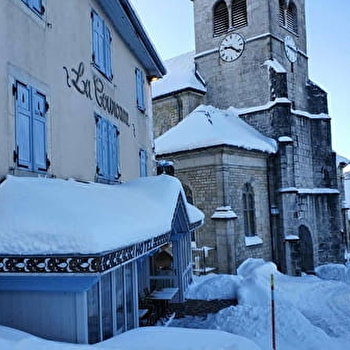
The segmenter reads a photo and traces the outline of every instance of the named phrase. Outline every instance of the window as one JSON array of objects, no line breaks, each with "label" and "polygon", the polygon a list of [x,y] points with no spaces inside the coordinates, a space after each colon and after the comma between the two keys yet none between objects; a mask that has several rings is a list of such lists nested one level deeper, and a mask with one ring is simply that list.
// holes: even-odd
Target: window
[{"label": "window", "polygon": [[247,9],[246,0],[233,0],[232,3],[232,26],[235,28],[239,28],[247,25]]},{"label": "window", "polygon": [[284,0],[280,0],[279,7],[279,21],[280,25],[291,31],[296,34],[298,33],[297,9],[293,1],[288,2]]},{"label": "window", "polygon": [[31,10],[40,16],[41,16],[44,14],[45,10],[44,6],[42,4],[42,0],[22,0]]},{"label": "window", "polygon": [[228,10],[225,2],[223,1],[218,1],[214,7],[213,12],[214,35],[217,36],[226,33],[229,27],[229,19]]},{"label": "window", "polygon": [[111,42],[112,40],[110,31],[102,18],[93,10],[91,15],[92,19],[92,59],[94,64],[107,78],[111,80],[113,78],[111,64]]},{"label": "window", "polygon": [[144,91],[144,75],[142,71],[140,69],[136,68],[135,70],[136,84],[136,89],[137,105],[138,109],[142,111],[145,111]]},{"label": "window", "polygon": [[106,119],[99,116],[95,116],[96,124],[96,143],[97,163],[96,172],[99,177],[106,180],[113,181],[119,178],[119,150],[118,137],[119,133],[116,126],[111,123]]},{"label": "window", "polygon": [[244,224],[244,231],[246,236],[252,236],[256,235],[255,226],[255,210],[254,195],[252,187],[249,183],[247,183],[243,186],[242,197],[243,206]]},{"label": "window", "polygon": [[45,96],[39,92],[34,88],[16,81],[16,84],[14,90],[16,98],[15,101],[16,147],[14,154],[14,159],[19,167],[29,171],[42,172],[47,171],[49,164],[46,152],[46,112],[48,107]]},{"label": "window", "polygon": [[147,158],[147,153],[146,151],[141,149],[139,152],[140,172],[140,177],[144,177],[147,176],[147,162],[148,156]]}]

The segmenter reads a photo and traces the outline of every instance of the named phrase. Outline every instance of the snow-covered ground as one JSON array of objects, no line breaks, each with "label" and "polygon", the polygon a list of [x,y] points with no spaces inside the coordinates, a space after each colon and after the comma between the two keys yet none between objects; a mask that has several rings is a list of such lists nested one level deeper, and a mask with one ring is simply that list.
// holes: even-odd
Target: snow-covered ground
[{"label": "snow-covered ground", "polygon": [[[277,349],[286,350],[296,349],[301,350],[342,350],[350,348],[350,267],[332,264],[319,267],[316,273],[321,277],[311,276],[293,277],[284,275],[278,272],[274,264],[257,259],[249,259],[238,268],[238,276],[230,276],[237,284],[237,278],[242,279],[237,288],[234,292],[238,299],[238,305],[229,307],[209,316],[205,319],[197,317],[187,317],[183,319],[176,319],[172,322],[171,326],[202,328],[222,330],[249,338],[255,342],[263,350],[272,350],[271,339],[271,289],[270,276],[274,274],[275,286],[276,329],[277,334],[276,341]],[[204,299],[213,299],[222,297],[229,298],[226,285],[228,276],[224,275],[210,275],[203,278],[197,278],[189,291],[188,297],[195,298],[198,291],[197,297],[202,297],[202,290],[206,291]],[[222,279],[224,288],[220,291],[217,287],[221,284],[218,279]],[[209,286],[213,286],[211,295]]]},{"label": "snow-covered ground", "polygon": [[172,320],[169,327],[146,327],[133,330],[96,345],[80,345],[50,342],[19,331],[0,326],[0,350],[73,350],[77,349],[144,350],[271,350],[271,295],[270,278],[273,273],[275,282],[276,332],[276,350],[348,350],[350,346],[350,266],[331,264],[319,267],[316,276],[291,277],[278,272],[274,264],[260,259],[248,259],[239,267],[237,276],[223,275],[211,275],[196,277],[188,292],[188,298],[209,300],[238,298],[238,305],[229,307],[207,317],[188,317]]}]

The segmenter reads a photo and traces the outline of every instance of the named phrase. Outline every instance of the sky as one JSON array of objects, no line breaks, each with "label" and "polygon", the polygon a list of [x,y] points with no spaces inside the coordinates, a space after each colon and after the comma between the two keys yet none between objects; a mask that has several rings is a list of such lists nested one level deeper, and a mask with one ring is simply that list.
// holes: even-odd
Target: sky
[{"label": "sky", "polygon": [[[350,133],[350,0],[305,0],[308,43],[309,69],[309,78],[328,92],[329,114],[332,119],[332,142],[334,151],[350,160],[350,143],[348,139]],[[193,6],[191,0],[130,0],[134,6],[142,22],[161,58],[165,60],[183,53],[194,50]]]}]

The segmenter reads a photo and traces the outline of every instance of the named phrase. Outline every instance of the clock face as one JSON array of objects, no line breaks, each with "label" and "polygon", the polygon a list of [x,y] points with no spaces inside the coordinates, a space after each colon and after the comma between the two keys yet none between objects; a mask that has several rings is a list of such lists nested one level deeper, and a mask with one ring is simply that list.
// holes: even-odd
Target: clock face
[{"label": "clock face", "polygon": [[296,45],[294,39],[290,36],[286,36],[284,40],[284,47],[286,55],[290,62],[295,62],[297,59],[297,50]]},{"label": "clock face", "polygon": [[244,41],[243,37],[239,34],[235,33],[231,33],[226,36],[222,41],[219,48],[219,53],[222,60],[229,62],[233,61],[239,57],[242,53],[244,49]]}]

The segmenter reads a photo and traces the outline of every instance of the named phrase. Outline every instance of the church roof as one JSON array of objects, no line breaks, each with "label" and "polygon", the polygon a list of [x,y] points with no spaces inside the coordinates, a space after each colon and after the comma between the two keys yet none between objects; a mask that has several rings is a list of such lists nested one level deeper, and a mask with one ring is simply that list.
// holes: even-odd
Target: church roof
[{"label": "church roof", "polygon": [[181,184],[176,178],[165,175],[150,177],[143,177],[126,183],[115,185],[108,185],[93,183],[84,183],[71,180],[7,176],[0,186],[0,254],[9,255],[28,255],[87,254],[99,253],[117,249],[148,240],[170,232],[179,196],[183,198],[190,224],[202,222],[204,216],[199,210],[187,203]]},{"label": "church roof", "polygon": [[212,106],[200,105],[184,119],[178,124],[159,137],[155,141],[155,150],[157,155],[179,152],[220,145],[234,146],[249,150],[256,150],[269,153],[275,153],[277,149],[276,141],[265,136],[239,118],[234,108],[224,110],[218,109]]},{"label": "church roof", "polygon": [[192,90],[197,91],[204,94],[206,92],[206,88],[204,80],[199,74],[195,67],[194,58],[194,51],[174,57],[164,62],[167,72],[167,73],[162,79],[152,83],[152,97],[155,98],[176,92],[189,89]]}]

